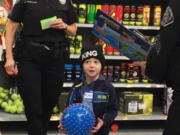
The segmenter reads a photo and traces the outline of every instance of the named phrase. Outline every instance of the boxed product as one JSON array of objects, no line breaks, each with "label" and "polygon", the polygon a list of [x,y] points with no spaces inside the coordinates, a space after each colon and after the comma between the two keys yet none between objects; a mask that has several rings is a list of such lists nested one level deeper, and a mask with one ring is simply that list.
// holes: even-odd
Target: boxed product
[{"label": "boxed product", "polygon": [[129,57],[132,60],[146,60],[149,48],[150,48],[151,44],[150,42],[146,40],[145,36],[143,34],[136,30],[132,31],[128,29],[120,23],[115,20],[111,17],[101,10],[98,10],[96,14],[96,15],[93,27],[92,32],[96,37],[102,40],[108,45],[119,51],[119,52],[125,56]]},{"label": "boxed product", "polygon": [[124,92],[120,93],[120,111],[125,114],[128,115],[152,115],[153,107],[153,95],[152,93],[144,92]]},{"label": "boxed product", "polygon": [[66,107],[66,103],[68,95],[68,93],[66,92],[62,92],[60,96],[59,97],[58,103],[59,111],[59,112],[63,112]]}]

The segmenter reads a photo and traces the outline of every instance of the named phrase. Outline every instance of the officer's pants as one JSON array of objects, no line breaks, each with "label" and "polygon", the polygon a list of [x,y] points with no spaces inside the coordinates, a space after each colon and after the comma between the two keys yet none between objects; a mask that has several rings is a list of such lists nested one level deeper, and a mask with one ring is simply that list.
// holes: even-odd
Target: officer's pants
[{"label": "officer's pants", "polygon": [[170,107],[168,114],[168,118],[166,122],[166,125],[164,130],[163,135],[180,135],[180,92],[174,92],[173,99],[173,101]]},{"label": "officer's pants", "polygon": [[27,52],[31,50],[27,50],[23,52],[23,57],[19,60],[18,67],[19,72],[18,73],[18,83],[19,91],[22,97],[25,107],[25,113],[27,118],[28,124],[28,134],[31,135],[46,135],[47,133],[48,122],[50,118],[53,108],[57,102],[58,97],[62,88],[63,77],[64,73],[64,65],[63,56],[62,56],[57,59],[56,60],[51,58],[48,51],[43,54],[39,54],[35,57],[36,56],[31,57],[31,56],[32,55]]}]

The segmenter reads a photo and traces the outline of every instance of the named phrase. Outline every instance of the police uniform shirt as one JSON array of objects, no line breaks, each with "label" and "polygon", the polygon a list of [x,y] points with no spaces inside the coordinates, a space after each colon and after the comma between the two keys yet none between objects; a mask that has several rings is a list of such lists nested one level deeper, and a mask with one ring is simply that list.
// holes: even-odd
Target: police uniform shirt
[{"label": "police uniform shirt", "polygon": [[62,18],[63,21],[69,25],[77,22],[77,17],[71,0],[16,0],[16,2],[11,13],[9,17],[12,21],[21,23],[22,22],[24,27],[23,34],[24,37],[32,38],[34,39],[32,40],[53,42],[62,41],[65,39],[65,34],[64,30],[60,29],[55,29],[51,28],[44,30],[41,29],[40,20],[48,18],[55,16],[57,16],[57,18]]}]

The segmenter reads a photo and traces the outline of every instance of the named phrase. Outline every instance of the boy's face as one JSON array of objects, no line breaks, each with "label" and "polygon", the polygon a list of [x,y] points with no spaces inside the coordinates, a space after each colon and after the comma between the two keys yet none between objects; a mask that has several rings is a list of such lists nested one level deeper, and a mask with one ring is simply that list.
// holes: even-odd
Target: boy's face
[{"label": "boy's face", "polygon": [[85,60],[83,64],[83,70],[86,77],[87,78],[95,80],[98,79],[99,76],[101,71],[102,66],[100,61],[98,59],[94,58],[90,58],[90,59]]}]

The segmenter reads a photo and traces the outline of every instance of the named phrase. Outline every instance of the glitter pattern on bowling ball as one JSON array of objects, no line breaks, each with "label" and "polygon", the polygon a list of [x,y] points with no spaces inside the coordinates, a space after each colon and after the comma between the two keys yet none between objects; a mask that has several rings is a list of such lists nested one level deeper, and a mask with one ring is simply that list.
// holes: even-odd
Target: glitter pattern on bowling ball
[{"label": "glitter pattern on bowling ball", "polygon": [[94,125],[95,121],[95,117],[93,112],[90,108],[83,104],[79,103],[75,104],[73,104],[65,109],[65,110],[62,116],[62,126],[66,134],[67,133],[69,135],[88,135],[92,129]]}]

